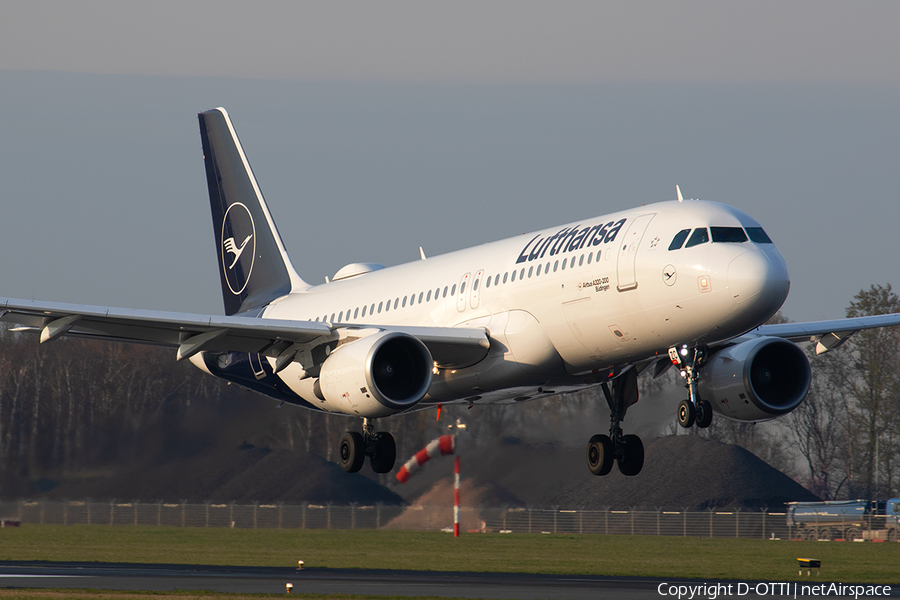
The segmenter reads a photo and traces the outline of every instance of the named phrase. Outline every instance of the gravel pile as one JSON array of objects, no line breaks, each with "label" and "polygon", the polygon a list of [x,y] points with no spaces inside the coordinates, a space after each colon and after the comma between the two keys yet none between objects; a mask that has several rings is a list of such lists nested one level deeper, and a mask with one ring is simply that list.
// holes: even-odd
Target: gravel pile
[{"label": "gravel pile", "polygon": [[634,507],[654,510],[658,508],[701,510],[709,508],[762,508],[779,509],[788,501],[814,501],[819,499],[793,480],[741,447],[705,440],[696,436],[685,435],[658,438],[645,448],[645,463],[641,473],[634,477],[624,477],[615,466],[609,476],[562,483],[558,492],[546,499],[546,504],[589,509],[622,509]]}]

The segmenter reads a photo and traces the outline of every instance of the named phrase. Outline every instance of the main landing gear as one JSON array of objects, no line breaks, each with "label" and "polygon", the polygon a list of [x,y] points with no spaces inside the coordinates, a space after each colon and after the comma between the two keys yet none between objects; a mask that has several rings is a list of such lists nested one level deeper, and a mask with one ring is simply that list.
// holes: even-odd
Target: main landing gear
[{"label": "main landing gear", "polygon": [[624,435],[620,426],[628,407],[638,401],[637,373],[633,368],[622,375],[612,380],[612,391],[608,382],[603,382],[601,386],[610,409],[610,435],[599,434],[592,437],[588,443],[586,455],[589,469],[592,474],[599,476],[606,475],[611,471],[613,462],[617,462],[620,472],[627,476],[637,475],[642,469],[644,458],[644,451],[641,439],[636,435]]},{"label": "main landing gear", "polygon": [[389,432],[375,432],[374,419],[363,418],[363,433],[349,431],[343,434],[339,443],[339,460],[341,468],[346,472],[353,473],[358,472],[362,467],[367,456],[374,473],[388,473],[393,469],[396,456],[395,440]]},{"label": "main landing gear", "polygon": [[698,371],[706,357],[706,352],[704,348],[696,347],[692,349],[685,346],[680,347],[673,347],[669,349],[669,357],[673,364],[680,369],[682,376],[685,380],[685,386],[688,391],[688,398],[681,401],[677,409],[677,419],[680,426],[684,428],[689,428],[696,424],[700,428],[707,428],[711,425],[713,417],[713,410],[711,405],[708,401],[700,399],[698,389],[699,375]]}]

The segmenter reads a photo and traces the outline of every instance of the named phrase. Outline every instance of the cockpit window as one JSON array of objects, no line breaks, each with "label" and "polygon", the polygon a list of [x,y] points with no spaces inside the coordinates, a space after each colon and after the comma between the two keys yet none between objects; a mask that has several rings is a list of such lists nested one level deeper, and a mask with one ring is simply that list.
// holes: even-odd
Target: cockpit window
[{"label": "cockpit window", "polygon": [[747,227],[747,233],[751,240],[756,243],[761,244],[769,244],[773,243],[761,227]]},{"label": "cockpit window", "polygon": [[676,234],[668,248],[670,251],[677,250],[681,248],[690,232],[690,229],[685,229],[680,231]]},{"label": "cockpit window", "polygon": [[690,237],[684,248],[689,248],[697,245],[709,242],[709,234],[707,228],[699,228],[694,230],[693,234]]},{"label": "cockpit window", "polygon": [[712,239],[713,243],[741,243],[747,241],[747,236],[741,227],[711,227]]}]

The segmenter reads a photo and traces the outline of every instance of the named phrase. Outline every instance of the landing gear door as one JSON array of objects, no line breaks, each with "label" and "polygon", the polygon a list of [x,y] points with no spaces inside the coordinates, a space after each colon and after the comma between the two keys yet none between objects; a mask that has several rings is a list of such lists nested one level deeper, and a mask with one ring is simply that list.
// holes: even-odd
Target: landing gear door
[{"label": "landing gear door", "polygon": [[656,214],[652,213],[638,216],[631,224],[622,240],[618,255],[617,264],[618,291],[626,291],[637,288],[635,268],[636,255],[643,235],[649,223]]}]

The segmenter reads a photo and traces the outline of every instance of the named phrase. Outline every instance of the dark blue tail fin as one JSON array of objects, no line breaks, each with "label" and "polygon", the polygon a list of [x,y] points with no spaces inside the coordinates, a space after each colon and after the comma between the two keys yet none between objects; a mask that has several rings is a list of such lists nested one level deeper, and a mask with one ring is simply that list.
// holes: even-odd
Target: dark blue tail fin
[{"label": "dark blue tail fin", "polygon": [[273,300],[309,286],[295,272],[227,112],[222,107],[198,114],[204,156],[225,311],[227,315],[241,313],[265,306]]}]

